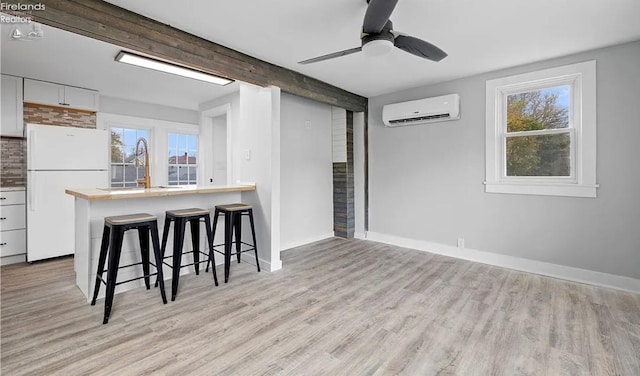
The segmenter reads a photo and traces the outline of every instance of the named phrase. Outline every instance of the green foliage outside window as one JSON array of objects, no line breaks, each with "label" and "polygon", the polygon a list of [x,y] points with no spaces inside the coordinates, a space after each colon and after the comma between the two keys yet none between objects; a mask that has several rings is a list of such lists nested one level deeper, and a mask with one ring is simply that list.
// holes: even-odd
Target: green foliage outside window
[{"label": "green foliage outside window", "polygon": [[[507,126],[506,151],[506,168],[507,176],[571,176],[570,144],[571,140],[569,132],[531,135],[526,132],[533,131],[568,129],[569,121],[568,86],[559,87],[509,95],[507,99]],[[512,134],[516,132],[525,132],[517,135]]]}]

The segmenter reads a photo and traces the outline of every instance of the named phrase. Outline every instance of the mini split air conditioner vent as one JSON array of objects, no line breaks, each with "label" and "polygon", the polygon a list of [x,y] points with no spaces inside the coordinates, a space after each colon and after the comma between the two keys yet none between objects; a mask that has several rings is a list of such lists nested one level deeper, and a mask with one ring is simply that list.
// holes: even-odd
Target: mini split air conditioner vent
[{"label": "mini split air conditioner vent", "polygon": [[391,104],[383,106],[383,123],[388,127],[429,123],[442,121],[455,120],[460,118],[459,103],[459,96],[455,94],[423,99],[400,103]]},{"label": "mini split air conditioner vent", "polygon": [[403,119],[399,119],[391,120],[388,123],[393,124],[412,123],[424,120],[443,119],[449,120],[451,117],[450,113],[445,113],[443,114],[430,115],[424,116],[407,118]]}]

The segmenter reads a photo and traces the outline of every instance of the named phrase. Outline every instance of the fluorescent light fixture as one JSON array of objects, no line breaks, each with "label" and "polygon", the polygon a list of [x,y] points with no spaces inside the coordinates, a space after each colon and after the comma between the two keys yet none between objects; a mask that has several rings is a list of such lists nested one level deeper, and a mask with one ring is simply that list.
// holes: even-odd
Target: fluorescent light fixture
[{"label": "fluorescent light fixture", "polygon": [[161,61],[151,58],[123,51],[120,51],[118,55],[116,56],[115,61],[151,69],[163,72],[203,81],[223,86],[233,82],[233,80],[228,79],[181,66]]}]

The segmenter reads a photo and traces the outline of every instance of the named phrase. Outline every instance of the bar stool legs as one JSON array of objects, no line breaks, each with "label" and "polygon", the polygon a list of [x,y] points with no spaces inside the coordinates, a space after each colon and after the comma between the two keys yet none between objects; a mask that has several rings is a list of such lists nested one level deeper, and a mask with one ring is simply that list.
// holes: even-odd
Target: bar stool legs
[{"label": "bar stool legs", "polygon": [[225,282],[227,284],[230,272],[231,254],[232,241],[234,220],[233,212],[231,212],[228,217],[225,218],[225,235],[224,246],[225,266],[224,270],[225,274]]},{"label": "bar stool legs", "polygon": [[[244,204],[232,204],[228,205],[216,205],[212,232],[214,239],[217,226],[218,216],[221,214],[225,216],[224,242],[224,252],[220,252],[216,250],[216,252],[223,253],[225,258],[225,284],[229,280],[230,271],[231,258],[234,253],[239,264],[241,261],[241,254],[253,250],[255,256],[257,269],[260,273],[260,268],[258,255],[254,221],[252,207]],[[242,241],[242,216],[249,216],[251,228],[253,244],[249,244]],[[242,244],[251,247],[242,251]],[[235,243],[235,252],[232,252],[233,243]],[[209,263],[206,264],[208,269]],[[215,262],[213,266],[215,269]],[[216,246],[221,246],[222,244]],[[235,242],[234,238],[235,233]]]},{"label": "bar stool legs", "polygon": [[250,221],[250,225],[252,233],[252,238],[254,246],[253,245],[254,251],[254,253],[256,261],[257,271],[260,272],[260,268],[258,256],[257,245],[256,234],[255,230],[253,214],[252,209],[248,209],[248,214]]},{"label": "bar stool legs", "polygon": [[[102,239],[93,297],[90,305],[95,305],[102,281],[106,284],[106,292],[103,324],[108,323],[110,315],[117,282],[117,274],[119,269],[141,264],[144,276],[120,283],[127,282],[144,277],[146,288],[150,290],[149,249],[149,235],[151,235],[155,260],[156,274],[160,282],[160,290],[163,303],[167,303],[162,275],[162,259],[160,252],[156,217],[144,213],[131,215],[105,218],[105,224]],[[119,265],[124,233],[130,229],[137,229],[140,244],[141,262],[121,267]],[[108,257],[107,280],[103,280],[104,267]]]},{"label": "bar stool legs", "polygon": [[[171,222],[174,222],[173,241],[172,264],[166,264],[172,268],[172,295],[171,300],[175,301],[178,289],[180,276],[180,269],[184,266],[194,265],[196,275],[199,275],[199,264],[205,261],[200,261],[200,249],[199,245],[200,233],[200,219],[204,220],[209,248],[209,252],[205,254],[210,258],[213,257],[213,239],[210,232],[211,225],[209,211],[205,209],[194,208],[190,209],[167,211],[166,214],[162,240],[161,253],[164,257]],[[192,241],[192,245],[193,263],[188,265],[182,265],[183,245],[187,222],[189,222]],[[218,285],[217,274],[215,268],[213,271],[214,282],[216,286]]]}]

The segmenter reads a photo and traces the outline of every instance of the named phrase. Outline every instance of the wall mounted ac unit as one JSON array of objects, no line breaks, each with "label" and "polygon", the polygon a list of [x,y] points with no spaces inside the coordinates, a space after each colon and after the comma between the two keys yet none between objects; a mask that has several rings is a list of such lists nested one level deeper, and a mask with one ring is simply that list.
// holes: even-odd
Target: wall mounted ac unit
[{"label": "wall mounted ac unit", "polygon": [[385,126],[390,127],[419,124],[460,119],[459,94],[451,94],[442,96],[386,105],[383,108],[383,121]]}]

